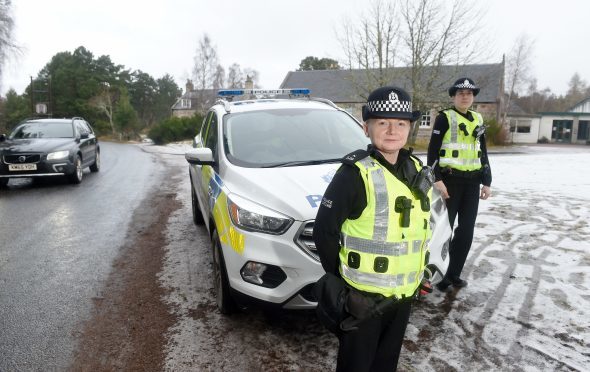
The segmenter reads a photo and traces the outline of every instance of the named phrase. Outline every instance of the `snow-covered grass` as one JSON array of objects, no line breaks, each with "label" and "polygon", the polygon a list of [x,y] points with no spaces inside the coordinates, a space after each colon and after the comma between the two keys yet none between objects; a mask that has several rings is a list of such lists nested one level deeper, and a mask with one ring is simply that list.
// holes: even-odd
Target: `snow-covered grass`
[{"label": "snow-covered grass", "polygon": [[521,370],[532,371],[575,370],[590,371],[590,147],[535,146],[523,149],[521,154],[490,154],[493,172],[492,199],[481,201],[473,245],[462,275],[470,282],[468,287],[446,296],[437,291],[415,307],[408,330],[406,346],[415,344],[418,350],[403,357],[404,366],[417,365],[417,370]]}]

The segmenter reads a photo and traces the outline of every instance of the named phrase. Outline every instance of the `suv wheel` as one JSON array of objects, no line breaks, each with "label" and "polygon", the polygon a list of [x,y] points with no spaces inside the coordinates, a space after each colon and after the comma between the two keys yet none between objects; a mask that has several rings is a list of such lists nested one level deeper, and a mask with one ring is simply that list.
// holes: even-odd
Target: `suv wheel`
[{"label": "suv wheel", "polygon": [[0,178],[0,188],[4,188],[7,187],[8,181],[9,183],[9,178]]},{"label": "suv wheel", "polygon": [[234,313],[238,309],[236,304],[231,296],[229,282],[225,265],[221,244],[216,230],[213,231],[212,239],[214,282],[214,286],[217,306],[220,312],[227,315]]},{"label": "suv wheel", "polygon": [[74,184],[80,184],[82,180],[83,176],[83,172],[81,159],[79,155],[77,155],[74,162],[75,168],[75,172],[70,175],[69,176],[69,181]]},{"label": "suv wheel", "polygon": [[190,180],[191,184],[191,195],[192,209],[192,213],[193,221],[195,225],[200,225],[204,224],[204,219],[199,207],[198,200],[197,195],[196,197],[196,192],[192,183],[192,180]]},{"label": "suv wheel", "polygon": [[96,151],[95,156],[95,160],[94,162],[89,168],[91,172],[98,172],[100,169],[100,152],[98,151]]}]

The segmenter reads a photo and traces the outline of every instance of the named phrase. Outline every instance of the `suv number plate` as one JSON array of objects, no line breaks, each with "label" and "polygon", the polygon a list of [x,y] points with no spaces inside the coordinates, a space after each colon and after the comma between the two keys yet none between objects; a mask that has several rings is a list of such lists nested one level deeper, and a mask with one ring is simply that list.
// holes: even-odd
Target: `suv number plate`
[{"label": "suv number plate", "polygon": [[26,163],[28,164],[9,164],[9,171],[24,171],[37,170],[37,166],[36,164],[32,164]]}]

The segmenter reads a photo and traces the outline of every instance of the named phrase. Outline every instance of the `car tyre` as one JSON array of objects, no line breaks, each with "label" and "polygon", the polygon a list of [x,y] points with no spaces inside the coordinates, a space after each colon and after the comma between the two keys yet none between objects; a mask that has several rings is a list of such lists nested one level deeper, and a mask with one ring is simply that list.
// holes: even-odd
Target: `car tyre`
[{"label": "car tyre", "polygon": [[79,184],[82,182],[83,174],[82,162],[80,156],[76,155],[74,163],[75,167],[75,171],[70,175],[69,176],[69,181],[74,184]]},{"label": "car tyre", "polygon": [[6,188],[9,181],[9,178],[0,178],[0,188]]},{"label": "car tyre", "polygon": [[89,168],[91,172],[99,172],[100,168],[100,152],[98,151],[97,150],[95,156],[95,160],[94,162]]},{"label": "car tyre", "polygon": [[217,306],[220,312],[225,315],[229,315],[236,312],[238,309],[237,305],[231,295],[228,277],[220,241],[216,230],[213,231],[212,241],[214,281],[214,286]]},{"label": "car tyre", "polygon": [[195,225],[200,225],[204,224],[204,219],[199,206],[198,199],[196,195],[196,192],[193,185],[191,179],[191,193],[192,213],[193,221]]}]

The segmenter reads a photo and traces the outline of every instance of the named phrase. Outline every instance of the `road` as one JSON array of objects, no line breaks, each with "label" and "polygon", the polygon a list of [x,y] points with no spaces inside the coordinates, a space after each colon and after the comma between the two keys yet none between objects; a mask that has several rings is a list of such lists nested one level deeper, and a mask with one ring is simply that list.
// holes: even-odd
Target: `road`
[{"label": "road", "polygon": [[163,175],[163,167],[156,157],[135,146],[102,142],[102,170],[96,174],[85,170],[83,182],[79,185],[72,185],[62,180],[54,179],[42,182],[33,182],[29,179],[10,180],[8,189],[0,191],[0,371],[62,370],[69,365],[76,342],[74,330],[81,321],[89,316],[93,306],[93,299],[102,297],[103,283],[111,271],[111,265],[127,235],[127,228],[134,210]]}]

